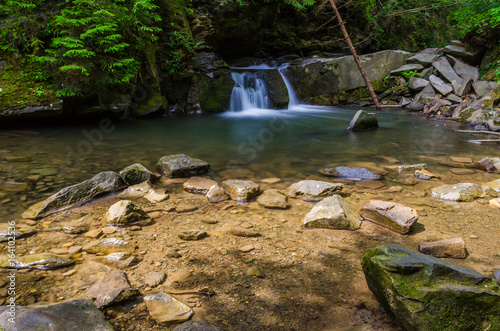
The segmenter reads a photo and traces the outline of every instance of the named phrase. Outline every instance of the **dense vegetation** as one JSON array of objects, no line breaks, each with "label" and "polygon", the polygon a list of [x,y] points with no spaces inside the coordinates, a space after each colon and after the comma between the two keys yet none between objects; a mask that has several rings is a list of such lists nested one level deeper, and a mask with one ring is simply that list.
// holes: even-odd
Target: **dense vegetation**
[{"label": "dense vegetation", "polygon": [[[0,7],[0,56],[13,62],[20,58],[21,66],[29,67],[30,78],[36,81],[53,83],[59,97],[85,95],[119,86],[134,84],[146,61],[158,61],[168,74],[177,74],[186,70],[197,46],[191,34],[190,23],[196,10],[195,4],[204,4],[201,0],[193,4],[188,0],[5,0]],[[498,0],[482,0],[458,2],[450,0],[410,0],[406,1],[386,0],[337,1],[353,39],[362,50],[371,51],[390,48],[401,48],[415,50],[426,47],[443,45],[453,38],[460,38],[470,33],[497,35],[500,30],[500,4]],[[338,39],[324,50],[341,49],[342,42],[327,0],[235,0],[219,2],[235,11],[247,11],[270,6],[277,17],[289,16],[291,24],[297,26],[284,32],[292,42],[283,42],[274,50],[294,52],[299,48],[293,40],[310,38],[315,32],[320,40]],[[272,37],[271,42],[278,43],[282,27],[274,22],[263,37]],[[315,44],[309,41],[305,47]],[[223,46],[230,49],[231,43]],[[314,16],[317,20],[306,20]],[[308,31],[300,37],[301,31]],[[296,22],[310,25],[302,26]]]}]

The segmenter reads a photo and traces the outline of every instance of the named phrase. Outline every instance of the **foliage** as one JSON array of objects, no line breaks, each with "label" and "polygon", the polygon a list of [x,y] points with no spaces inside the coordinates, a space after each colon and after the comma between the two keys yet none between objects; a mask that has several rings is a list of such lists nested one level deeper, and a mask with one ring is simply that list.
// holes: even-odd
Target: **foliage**
[{"label": "foliage", "polygon": [[404,78],[408,79],[415,76],[417,77],[420,76],[420,75],[417,70],[404,70],[401,74]]}]

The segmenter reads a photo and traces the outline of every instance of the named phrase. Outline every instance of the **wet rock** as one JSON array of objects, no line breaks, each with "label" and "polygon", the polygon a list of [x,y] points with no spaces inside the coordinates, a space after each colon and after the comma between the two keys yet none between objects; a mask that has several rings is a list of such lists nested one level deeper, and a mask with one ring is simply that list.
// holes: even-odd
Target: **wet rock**
[{"label": "wet rock", "polygon": [[343,189],[344,185],[340,183],[332,183],[321,181],[309,180],[305,180],[297,183],[293,184],[287,188],[285,194],[290,197],[302,197],[306,200],[311,201],[315,201],[320,199],[326,197],[334,195],[338,193]]},{"label": "wet rock", "polygon": [[361,218],[343,198],[338,195],[333,195],[335,196],[328,197],[317,203],[305,217],[303,221],[304,226],[309,227],[315,227],[337,229],[347,229],[354,230],[360,228],[361,224]]},{"label": "wet rock", "polygon": [[424,170],[416,170],[414,174],[415,178],[423,180],[429,180],[433,178],[438,178],[438,176],[431,172],[427,170],[423,169]]},{"label": "wet rock", "polygon": [[134,185],[127,188],[122,192],[118,194],[118,198],[123,199],[138,199],[143,197],[152,189],[150,181],[146,181],[139,184]]},{"label": "wet rock", "polygon": [[223,331],[223,329],[217,326],[208,323],[203,321],[189,321],[180,325],[173,329],[173,331]]},{"label": "wet rock", "polygon": [[6,331],[26,331],[30,330],[34,331],[41,330],[79,330],[112,331],[113,327],[107,322],[105,317],[95,306],[91,301],[82,299],[61,303],[32,307],[17,307],[14,319],[15,323],[10,322],[9,306],[4,306],[0,307],[0,328]]},{"label": "wet rock", "polygon": [[326,168],[319,170],[320,173],[327,176],[343,178],[356,178],[361,179],[378,180],[383,177],[372,172],[365,168],[355,167],[338,166],[331,168]]},{"label": "wet rock", "polygon": [[425,68],[424,67],[423,65],[416,63],[414,64],[407,64],[402,66],[397,69],[391,71],[390,74],[390,75],[395,76],[401,76],[403,72],[408,71],[420,71]]},{"label": "wet rock", "polygon": [[458,175],[465,175],[474,174],[475,172],[475,171],[471,169],[459,168],[453,168],[449,170],[451,172]]},{"label": "wet rock", "polygon": [[260,236],[260,235],[257,231],[249,229],[236,227],[233,227],[229,229],[228,233],[235,236],[244,237],[253,237]]},{"label": "wet rock", "polygon": [[265,208],[269,208],[286,209],[287,207],[287,197],[282,193],[278,190],[274,189],[270,189],[265,191],[258,197],[257,201],[259,205]]},{"label": "wet rock", "polygon": [[98,253],[107,254],[119,252],[134,252],[134,247],[130,244],[124,240],[117,238],[106,238],[101,240],[97,240],[87,243],[81,249],[87,252],[96,254]]},{"label": "wet rock", "polygon": [[30,184],[27,182],[4,182],[0,183],[0,191],[13,192],[13,193],[20,192],[28,191],[30,188]]},{"label": "wet rock", "polygon": [[211,167],[207,162],[199,159],[193,158],[184,154],[176,154],[162,157],[159,161],[157,165],[158,170],[163,174],[168,177],[174,178],[175,177],[188,177],[197,175],[201,175],[207,173],[211,171]]},{"label": "wet rock", "polygon": [[165,272],[161,271],[157,272],[151,272],[147,273],[144,279],[145,284],[153,288],[161,284],[164,280],[166,276]]},{"label": "wet rock", "polygon": [[383,182],[371,180],[363,180],[355,183],[356,186],[363,188],[375,189],[379,189],[385,186],[385,185]]},{"label": "wet rock", "polygon": [[492,329],[500,328],[500,292],[491,279],[471,269],[465,268],[397,245],[384,245],[370,250],[363,256],[362,267],[369,287],[383,307],[392,314],[403,329],[420,331],[429,330],[469,330],[478,326],[486,325]]},{"label": "wet rock", "polygon": [[180,204],[176,206],[176,211],[180,213],[186,212],[190,212],[196,210],[197,208],[197,206],[190,204]]},{"label": "wet rock", "polygon": [[473,183],[457,183],[459,184],[447,185],[443,185],[432,189],[432,197],[443,200],[451,201],[455,201],[468,202],[473,201],[478,198],[485,196],[488,190],[487,188]]},{"label": "wet rock", "polygon": [[129,185],[133,185],[141,183],[147,181],[153,182],[161,177],[148,170],[146,167],[139,163],[134,164],[129,166],[125,168],[119,173],[125,183]]},{"label": "wet rock", "polygon": [[457,162],[469,164],[473,162],[473,160],[469,157],[450,157],[450,158],[453,162]]},{"label": "wet rock", "polygon": [[500,179],[496,179],[498,180],[494,180],[487,183],[485,185],[489,187],[495,191],[499,193],[500,193]]},{"label": "wet rock", "polygon": [[386,192],[389,193],[400,193],[403,189],[403,187],[399,186],[392,186],[388,188]]},{"label": "wet rock", "polygon": [[423,163],[420,164],[404,165],[400,165],[395,168],[398,173],[407,172],[413,172],[417,170],[427,169],[427,164]]},{"label": "wet rock", "polygon": [[251,277],[251,276],[260,278],[264,278],[264,275],[262,271],[256,266],[251,266],[253,267],[248,268],[245,273],[247,276]]},{"label": "wet rock", "polygon": [[199,194],[207,194],[211,187],[218,184],[216,181],[209,179],[201,177],[190,177],[183,185],[184,190],[190,193]]},{"label": "wet rock", "polygon": [[251,179],[255,177],[255,173],[252,171],[247,169],[239,168],[231,168],[222,171],[218,173],[221,179],[221,180],[234,179]]},{"label": "wet rock", "polygon": [[419,53],[407,59],[406,62],[410,64],[420,64],[426,67],[429,66],[440,57],[436,54],[423,54]]},{"label": "wet rock", "polygon": [[84,236],[88,238],[96,238],[100,237],[103,233],[103,230],[101,229],[93,229],[95,230],[91,230],[85,233]]},{"label": "wet rock", "polygon": [[488,157],[481,159],[481,160],[474,163],[474,167],[481,170],[488,172],[495,173],[499,173],[499,171],[495,165],[489,157]]},{"label": "wet rock", "polygon": [[444,96],[445,96],[453,92],[453,87],[449,84],[447,84],[442,80],[438,77],[434,75],[429,76],[429,80],[432,85],[438,92]]},{"label": "wet rock", "polygon": [[218,185],[213,185],[209,190],[206,195],[207,200],[212,203],[215,203],[227,200],[229,197],[225,192],[223,188]]},{"label": "wet rock", "polygon": [[429,83],[429,81],[424,79],[413,76],[410,78],[408,82],[408,87],[412,90],[416,91],[420,91],[424,89]]},{"label": "wet rock", "polygon": [[242,180],[230,179],[231,180],[226,180],[222,182],[222,186],[225,192],[234,200],[241,202],[246,202],[255,196],[259,194],[260,190],[260,186],[252,181],[246,181]]},{"label": "wet rock", "polygon": [[85,216],[78,219],[69,222],[65,222],[61,224],[62,231],[68,234],[78,234],[82,233],[87,232],[89,228],[89,224],[92,220],[92,217],[88,216]]},{"label": "wet rock", "polygon": [[273,177],[269,178],[265,178],[261,180],[261,182],[269,184],[273,184],[277,183],[281,181],[281,179],[276,177]]},{"label": "wet rock", "polygon": [[191,241],[195,241],[203,238],[207,236],[207,233],[203,231],[197,230],[187,230],[179,233],[178,236],[181,239]]},{"label": "wet rock", "polygon": [[378,128],[378,122],[377,117],[375,113],[369,113],[362,110],[358,110],[360,111],[357,111],[346,130],[352,131],[356,131],[369,129]]},{"label": "wet rock", "polygon": [[112,205],[108,210],[104,217],[104,221],[109,225],[122,226],[130,224],[135,223],[149,219],[149,215],[145,212],[138,206],[130,200],[122,200]]},{"label": "wet rock", "polygon": [[456,72],[453,69],[451,65],[446,57],[441,57],[432,64],[446,80],[451,83],[454,81],[459,82],[457,83],[462,84],[463,80],[462,78],[458,76]]},{"label": "wet rock", "polygon": [[156,190],[152,189],[143,197],[146,199],[150,202],[153,203],[158,203],[164,201],[169,198],[169,196],[164,189]]},{"label": "wet rock", "polygon": [[14,226],[7,223],[0,223],[0,242],[8,241],[8,237],[15,237],[16,239],[31,236],[37,232],[36,228],[23,224],[15,224]]},{"label": "wet rock", "polygon": [[419,246],[419,251],[424,254],[429,255],[440,258],[458,258],[463,259],[467,257],[465,246],[465,244],[462,238],[454,238],[432,242],[422,242]]},{"label": "wet rock", "polygon": [[489,203],[492,207],[499,208],[500,208],[500,198],[495,198],[497,199],[491,199],[489,202]]},{"label": "wet rock", "polygon": [[407,234],[410,230],[413,224],[417,223],[418,217],[417,212],[411,208],[398,203],[378,200],[372,200],[360,209],[360,215],[365,219],[399,233],[403,234]]},{"label": "wet rock", "polygon": [[65,256],[60,256],[48,253],[41,253],[39,254],[35,254],[22,256],[11,259],[7,256],[0,256],[0,264],[3,268],[22,269],[53,269],[68,266],[74,262]]},{"label": "wet rock", "polygon": [[188,320],[193,314],[192,309],[187,306],[166,293],[161,291],[149,293],[143,298],[147,306],[150,315],[157,323],[164,324]]},{"label": "wet rock", "polygon": [[116,303],[129,299],[139,294],[138,290],[131,287],[124,272],[120,270],[113,270],[95,283],[87,290],[86,295],[88,298],[92,299],[98,308],[104,308]]},{"label": "wet rock", "polygon": [[103,194],[117,190],[124,186],[125,184],[117,172],[103,172],[98,174],[91,179],[65,188],[61,190],[47,199],[32,206],[26,211],[22,215],[23,218],[34,219],[42,217],[47,213],[61,207],[68,206],[80,202],[84,202]]}]

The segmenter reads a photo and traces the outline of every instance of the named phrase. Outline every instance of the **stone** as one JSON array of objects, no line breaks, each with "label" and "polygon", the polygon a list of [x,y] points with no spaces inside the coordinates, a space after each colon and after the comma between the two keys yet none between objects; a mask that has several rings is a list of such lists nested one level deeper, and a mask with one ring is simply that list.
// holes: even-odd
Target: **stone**
[{"label": "stone", "polygon": [[252,277],[264,278],[264,275],[262,271],[257,266],[253,266],[249,268],[248,268],[245,273],[247,276]]},{"label": "stone", "polygon": [[435,198],[448,201],[455,201],[468,202],[473,201],[478,198],[485,196],[487,190],[482,186],[472,183],[460,183],[452,185],[443,185],[432,189],[432,197]]},{"label": "stone", "polygon": [[500,198],[497,198],[489,200],[489,204],[493,207],[500,208]]},{"label": "stone", "polygon": [[0,242],[7,242],[9,237],[14,237],[17,239],[27,237],[32,235],[37,232],[36,228],[23,224],[16,224],[13,226],[8,223],[0,223]]},{"label": "stone", "polygon": [[229,234],[240,237],[256,237],[261,235],[256,231],[254,230],[237,227],[233,227],[228,230],[228,232]]},{"label": "stone", "polygon": [[180,204],[175,207],[176,211],[180,213],[189,212],[193,211],[197,209],[197,206],[190,204]]},{"label": "stone", "polygon": [[429,76],[429,80],[432,85],[438,92],[444,96],[445,96],[453,92],[453,88],[451,85],[447,84],[442,80],[438,77],[434,75]]},{"label": "stone", "polygon": [[189,321],[180,325],[173,329],[173,331],[223,331],[223,329],[217,326],[208,323],[203,321]]},{"label": "stone", "polygon": [[416,170],[414,174],[415,178],[423,180],[429,180],[433,178],[438,178],[438,176],[427,170],[424,169],[420,170]]},{"label": "stone", "polygon": [[179,233],[178,236],[181,239],[191,241],[195,241],[203,238],[207,236],[207,233],[203,231],[197,230],[186,230]]},{"label": "stone", "polygon": [[463,44],[459,45],[453,45],[451,44],[444,47],[443,50],[444,53],[461,59],[468,63],[475,64],[473,65],[479,64],[482,58],[482,49],[479,47],[474,47],[467,49]]},{"label": "stone", "polygon": [[430,77],[433,73],[435,69],[431,65],[431,67],[426,68],[422,70],[420,74],[420,78],[424,79],[429,80]]},{"label": "stone", "polygon": [[30,188],[30,184],[27,182],[0,182],[0,191],[12,192],[13,193],[28,191]]},{"label": "stone", "polygon": [[183,185],[184,190],[190,193],[199,194],[204,194],[206,195],[211,187],[218,184],[216,181],[209,179],[201,177],[190,177]]},{"label": "stone", "polygon": [[385,186],[385,185],[383,182],[371,180],[363,180],[355,183],[356,186],[363,188],[375,189],[379,189]]},{"label": "stone", "polygon": [[210,165],[205,161],[199,159],[193,158],[184,154],[176,154],[162,157],[159,161],[157,165],[158,171],[168,177],[174,178],[177,177],[188,177],[197,175],[201,175],[207,173],[211,171]]},{"label": "stone", "polygon": [[471,169],[459,168],[453,168],[449,170],[451,172],[458,175],[465,175],[474,174],[475,172],[475,171]]},{"label": "stone", "polygon": [[456,95],[460,97],[464,96],[470,93],[472,87],[473,81],[473,80],[469,78],[465,78],[462,83],[455,81],[452,82],[453,88]]},{"label": "stone", "polygon": [[281,181],[281,179],[276,177],[271,177],[269,178],[265,178],[261,180],[261,182],[269,184],[273,184],[277,183]]},{"label": "stone", "polygon": [[166,293],[162,291],[156,291],[145,295],[143,299],[149,311],[150,316],[159,324],[167,324],[175,322],[184,321],[188,320],[193,314],[192,309],[187,306]]},{"label": "stone", "polygon": [[103,230],[101,229],[93,229],[95,230],[91,230],[85,233],[84,232],[84,237],[91,238],[96,238],[100,237],[103,233]]},{"label": "stone", "polygon": [[135,223],[149,219],[149,215],[143,210],[133,202],[129,200],[122,200],[112,205],[108,210],[103,219],[108,225],[119,226],[129,225],[130,224]]},{"label": "stone", "polygon": [[145,199],[154,204],[159,203],[168,199],[170,197],[169,196],[164,189],[162,189],[158,190],[152,189],[148,191],[148,192],[144,197]]},{"label": "stone", "polygon": [[454,162],[467,163],[465,164],[469,163],[469,164],[473,162],[473,160],[469,157],[450,157],[450,159]]},{"label": "stone", "polygon": [[161,271],[157,272],[150,272],[145,275],[144,280],[145,284],[153,288],[161,284],[164,280],[166,276],[165,272]]},{"label": "stone", "polygon": [[312,209],[305,217],[302,224],[306,227],[310,227],[338,229],[346,229],[355,230],[361,227],[361,219],[357,213],[352,208],[340,195],[334,195],[324,199],[316,204]]},{"label": "stone", "polygon": [[54,269],[68,266],[75,263],[66,256],[57,255],[48,253],[37,253],[39,254],[34,254],[17,257],[16,255],[15,259],[11,259],[6,255],[0,256],[0,266],[4,268],[19,269],[38,269],[43,270],[50,269]]},{"label": "stone", "polygon": [[427,164],[426,163],[422,163],[420,164],[402,165],[400,165],[394,168],[397,172],[399,174],[405,172],[413,172],[417,170],[422,170],[427,168]]},{"label": "stone", "polygon": [[96,197],[122,188],[125,184],[117,172],[103,172],[98,174],[91,179],[65,188],[61,190],[47,199],[32,206],[22,214],[22,218],[35,219],[42,217],[47,213],[62,207],[71,205],[76,203],[85,202]]},{"label": "stone", "polygon": [[398,104],[399,105],[403,107],[407,106],[408,105],[412,102],[412,100],[407,98],[408,97],[402,96]]},{"label": "stone", "polygon": [[237,249],[240,251],[243,252],[249,252],[255,249],[255,247],[254,246],[250,244],[250,245],[243,246]]},{"label": "stone", "polygon": [[497,82],[487,81],[475,81],[472,86],[474,90],[475,93],[480,96],[484,96],[488,94],[494,90],[497,85]]},{"label": "stone", "polygon": [[225,192],[223,188],[218,185],[213,185],[209,190],[206,195],[207,200],[212,203],[215,203],[227,200],[229,197]]},{"label": "stone", "polygon": [[416,91],[420,91],[424,89],[429,83],[429,81],[421,78],[415,77],[417,76],[411,76],[408,82],[408,87],[412,90]]},{"label": "stone", "polygon": [[252,171],[247,169],[237,168],[229,168],[218,173],[222,181],[229,179],[251,179],[255,177],[255,173]]},{"label": "stone", "polygon": [[458,76],[456,72],[453,69],[451,65],[446,57],[441,57],[433,63],[433,65],[445,79],[449,82],[453,84],[453,80],[459,83],[460,84],[462,84],[463,80],[462,78]]},{"label": "stone", "polygon": [[500,193],[500,179],[498,179],[486,183],[485,185],[489,187],[495,191],[499,193]]},{"label": "stone", "polygon": [[118,194],[118,198],[123,199],[138,199],[143,197],[152,189],[151,184],[148,180],[139,184],[134,185],[127,188],[122,192]]},{"label": "stone", "polygon": [[499,171],[496,167],[495,165],[489,157],[486,157],[474,163],[474,167],[481,170],[492,173],[499,173]]},{"label": "stone", "polygon": [[396,69],[391,71],[390,74],[390,75],[395,76],[402,76],[402,73],[406,71],[420,71],[425,68],[424,67],[423,65],[416,63],[418,64],[407,64],[403,65]]},{"label": "stone", "polygon": [[376,200],[371,200],[369,203],[364,205],[360,210],[360,215],[365,219],[399,233],[404,234],[408,234],[412,226],[418,221],[418,214],[414,209],[395,202]]},{"label": "stone", "polygon": [[134,252],[134,247],[123,239],[115,238],[104,238],[106,239],[96,240],[88,243],[83,246],[81,250],[91,253],[96,254],[98,253],[107,254],[119,252]]},{"label": "stone", "polygon": [[120,270],[112,270],[101,279],[94,283],[86,292],[86,296],[94,301],[97,308],[105,308],[111,305],[131,298],[138,295],[139,291],[136,289],[131,287],[124,272]]},{"label": "stone", "polygon": [[222,186],[225,192],[234,200],[241,202],[247,202],[255,196],[259,194],[260,190],[260,186],[252,181],[239,180],[235,179],[230,179],[222,182]]},{"label": "stone", "polygon": [[146,168],[146,167],[139,163],[134,164],[129,166],[120,171],[120,175],[126,184],[133,185],[148,181],[153,182],[161,177],[155,174]]},{"label": "stone", "polygon": [[439,55],[435,54],[423,54],[419,53],[407,59],[406,62],[409,64],[420,64],[423,66],[427,67],[431,65],[435,61],[439,58]]},{"label": "stone", "polygon": [[403,189],[403,187],[399,186],[392,186],[388,188],[386,192],[389,193],[400,193]]},{"label": "stone", "polygon": [[448,100],[454,104],[458,104],[462,103],[462,98],[461,98],[456,95],[452,93],[451,93],[447,95],[446,98]]},{"label": "stone", "polygon": [[70,246],[72,247],[68,248],[68,255],[70,255],[71,256],[76,254],[82,251],[82,246],[78,245],[74,245],[76,246]]},{"label": "stone", "polygon": [[432,86],[432,84],[428,84],[423,90],[416,95],[415,95],[414,99],[411,104],[410,103],[407,107],[415,111],[419,111],[424,109],[424,104],[428,103],[435,98],[436,94],[434,89]]},{"label": "stone", "polygon": [[7,331],[20,331],[57,330],[64,330],[71,331],[82,330],[105,331],[112,331],[113,327],[108,323],[105,317],[90,300],[79,299],[50,305],[39,305],[31,307],[27,307],[17,306],[13,324],[10,320],[9,307],[6,305],[0,307],[0,329]]},{"label": "stone", "polygon": [[319,170],[320,173],[326,176],[336,177],[343,178],[353,178],[362,179],[377,180],[382,179],[382,176],[374,173],[365,168],[357,167],[336,166],[338,167],[326,168]]},{"label": "stone", "polygon": [[278,190],[274,189],[268,189],[270,190],[265,190],[257,199],[258,204],[263,207],[266,208],[287,209],[287,199],[286,195],[285,195]]},{"label": "stone", "polygon": [[358,110],[351,121],[348,127],[347,126],[347,130],[352,131],[356,131],[369,129],[378,128],[378,122],[377,117],[375,113],[369,113],[362,110]]},{"label": "stone", "polygon": [[468,64],[460,60],[456,59],[455,58],[455,62],[453,66],[454,71],[462,78],[465,79],[465,78],[470,77],[473,81],[477,81],[479,78],[479,69]]},{"label": "stone", "polygon": [[59,173],[57,169],[53,168],[41,168],[39,169],[33,169],[29,172],[32,174],[37,174],[43,177],[51,176],[55,176]]},{"label": "stone", "polygon": [[484,327],[493,330],[500,329],[500,292],[498,286],[489,278],[471,269],[463,267],[397,245],[384,245],[369,250],[364,256],[362,262],[362,267],[368,286],[378,300],[389,313],[395,317],[400,327],[404,330],[424,331],[429,330],[470,330]]},{"label": "stone", "polygon": [[83,233],[88,231],[89,227],[89,223],[91,222],[92,218],[88,216],[85,216],[78,219],[69,222],[65,222],[61,224],[62,231],[68,234],[78,234]]},{"label": "stone", "polygon": [[293,184],[287,188],[285,194],[290,197],[301,197],[305,200],[310,201],[315,201],[320,199],[326,197],[334,195],[338,193],[343,189],[344,185],[340,183],[332,183],[321,181],[309,180],[305,180],[297,183]]},{"label": "stone", "polygon": [[467,255],[465,247],[465,243],[462,238],[454,238],[432,242],[423,242],[420,244],[418,249],[421,253],[439,258],[455,258],[466,259]]}]

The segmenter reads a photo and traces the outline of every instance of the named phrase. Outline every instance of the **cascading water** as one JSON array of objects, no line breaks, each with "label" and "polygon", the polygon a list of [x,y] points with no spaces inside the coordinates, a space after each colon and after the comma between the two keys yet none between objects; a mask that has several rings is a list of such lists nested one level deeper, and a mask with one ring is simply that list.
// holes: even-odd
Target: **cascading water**
[{"label": "cascading water", "polygon": [[289,99],[288,109],[292,109],[291,108],[296,106],[299,104],[298,101],[296,94],[293,87],[288,79],[283,72],[289,67],[289,63],[281,65],[278,69],[278,70],[286,86],[288,91]]},{"label": "cascading water", "polygon": [[232,91],[230,105],[230,111],[238,111],[255,108],[260,109],[267,109],[269,106],[268,93],[264,81],[257,77],[257,72],[232,72],[232,77],[235,82],[235,85]]}]

